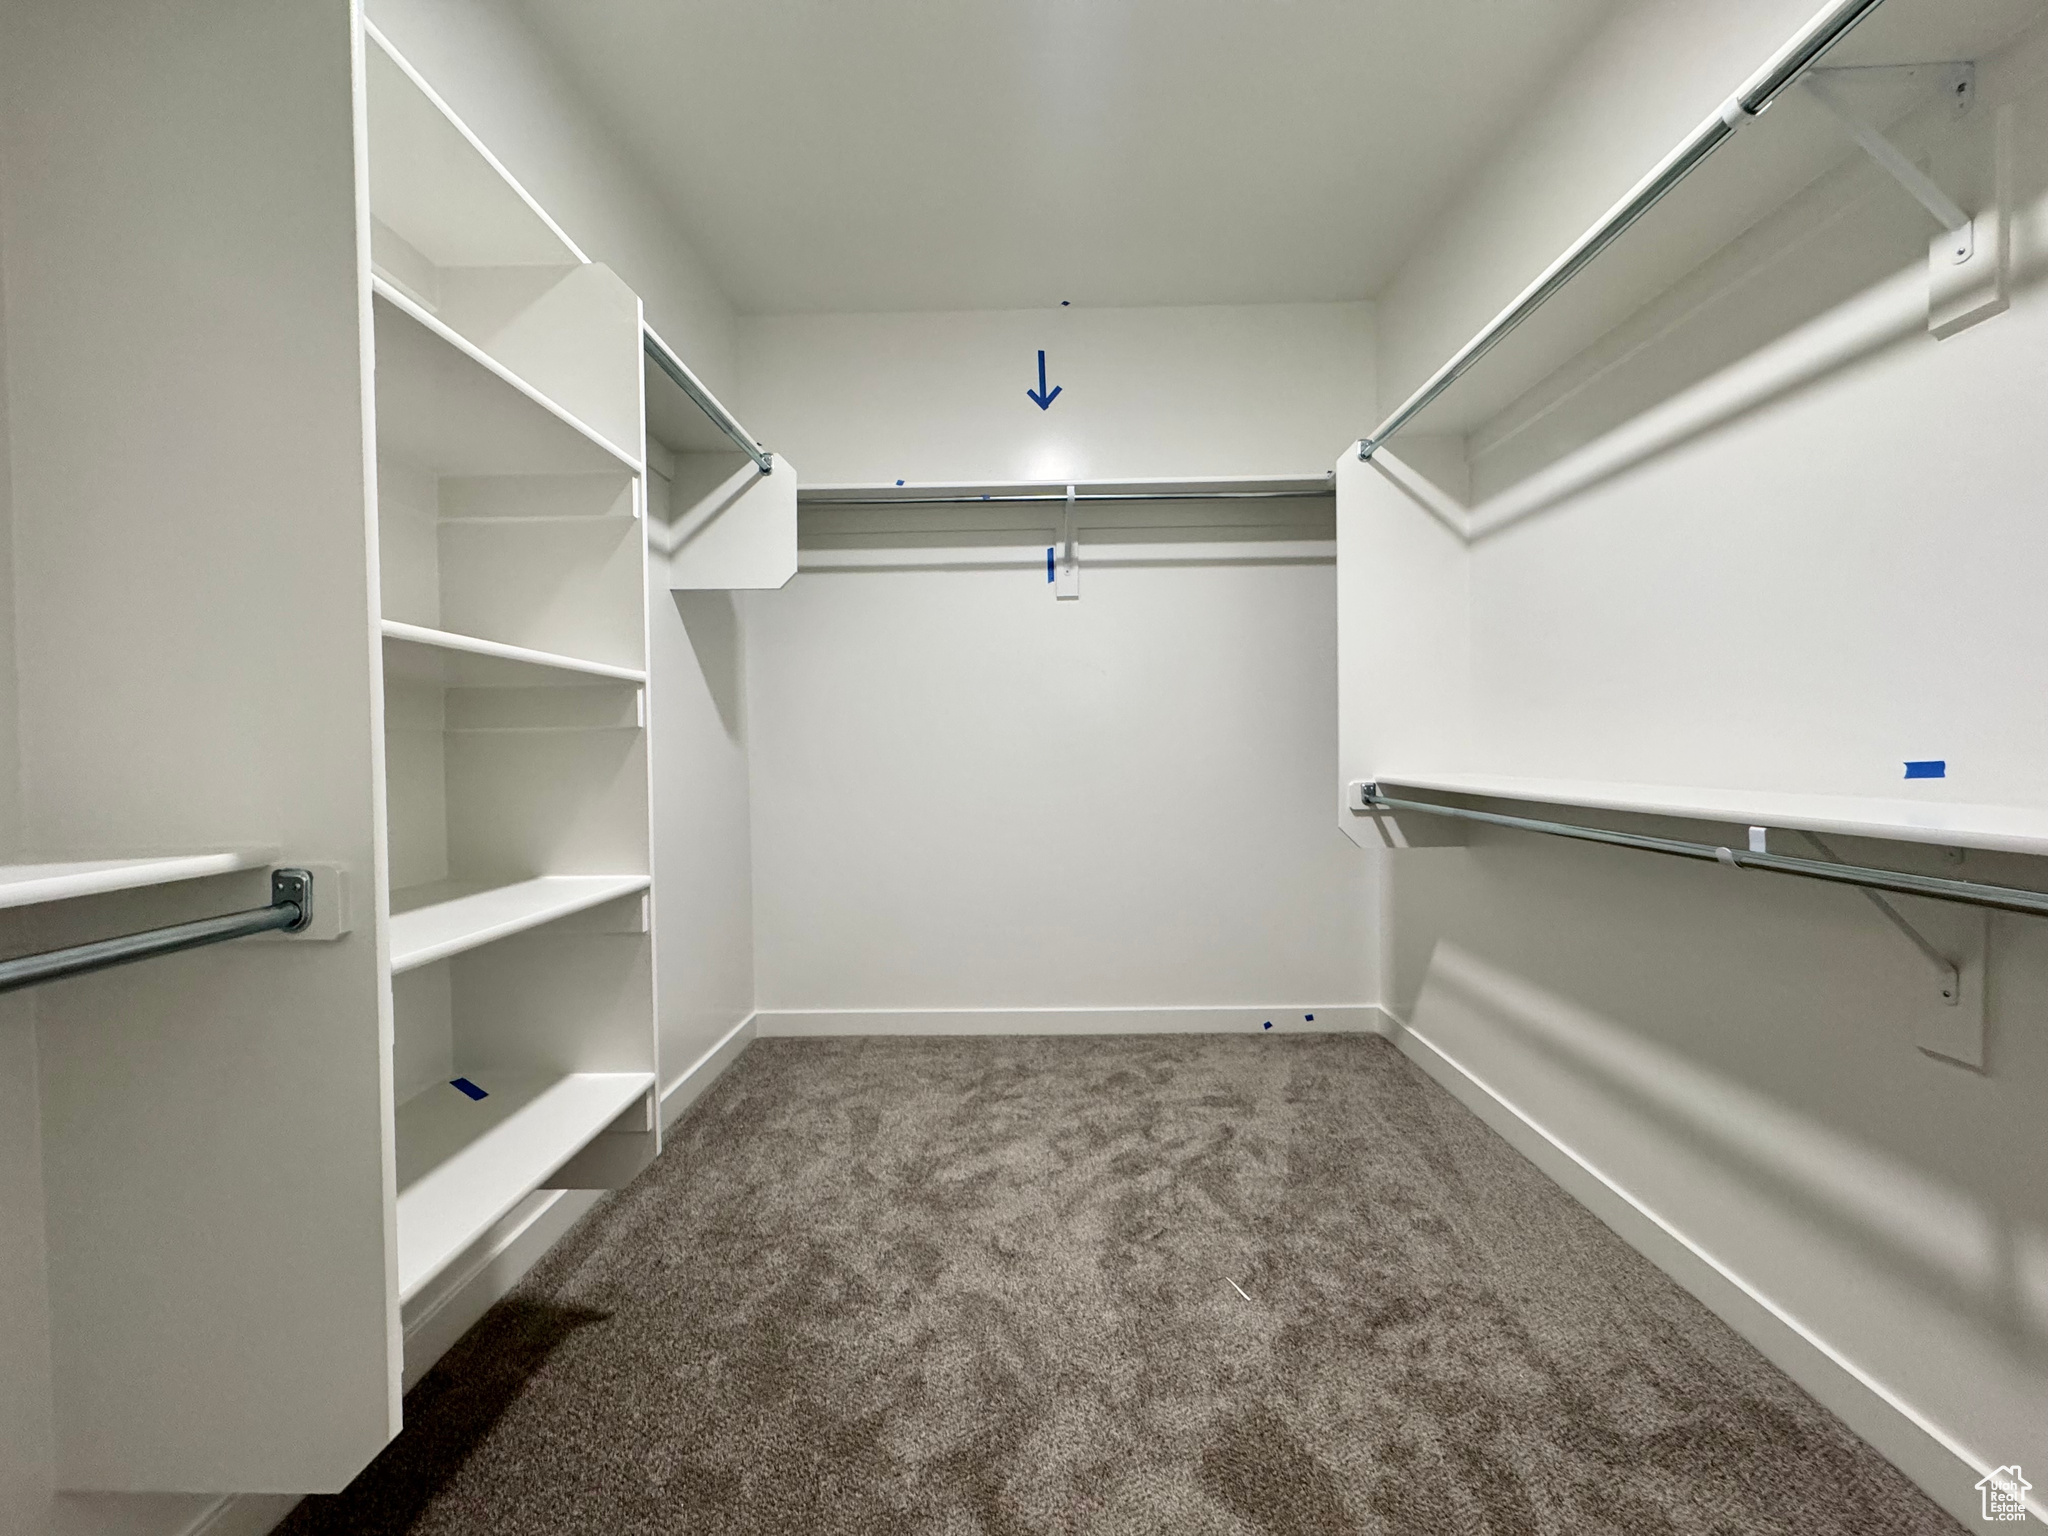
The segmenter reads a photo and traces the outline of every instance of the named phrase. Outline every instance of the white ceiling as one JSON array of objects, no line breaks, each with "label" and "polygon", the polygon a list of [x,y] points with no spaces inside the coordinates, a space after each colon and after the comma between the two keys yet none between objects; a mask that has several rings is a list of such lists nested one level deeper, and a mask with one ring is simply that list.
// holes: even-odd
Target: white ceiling
[{"label": "white ceiling", "polygon": [[733,303],[747,313],[1293,301],[1368,298],[1389,278],[1418,233],[1534,98],[1548,72],[1615,8],[1612,0],[570,0],[521,0],[537,31],[661,190]]}]

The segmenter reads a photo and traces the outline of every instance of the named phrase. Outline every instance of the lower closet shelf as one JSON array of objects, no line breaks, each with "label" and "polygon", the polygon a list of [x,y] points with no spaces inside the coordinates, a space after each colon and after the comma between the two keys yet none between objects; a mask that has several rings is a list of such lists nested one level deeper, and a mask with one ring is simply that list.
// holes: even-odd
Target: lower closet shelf
[{"label": "lower closet shelf", "polygon": [[583,875],[579,876],[545,876],[492,888],[446,883],[392,892],[391,968],[394,975],[649,888],[651,881],[646,875]]},{"label": "lower closet shelf", "polygon": [[649,1090],[655,1081],[652,1073],[537,1073],[529,1071],[482,1071],[459,1080],[485,1096],[478,1098],[451,1083],[436,1085],[404,1102],[397,1112],[398,1172],[397,1231],[400,1300],[406,1302]]}]

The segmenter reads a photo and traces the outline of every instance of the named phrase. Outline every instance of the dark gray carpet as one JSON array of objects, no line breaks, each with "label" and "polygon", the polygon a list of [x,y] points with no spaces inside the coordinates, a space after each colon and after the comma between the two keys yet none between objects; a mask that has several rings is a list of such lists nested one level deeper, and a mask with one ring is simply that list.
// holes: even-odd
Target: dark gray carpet
[{"label": "dark gray carpet", "polygon": [[1889,1466],[1387,1045],[1372,1036],[759,1041],[641,1179],[597,1210],[407,1398],[405,1433],[341,1496],[306,1501],[285,1532],[569,1536],[579,1533],[1269,1533],[1946,1533],[1960,1529]]}]

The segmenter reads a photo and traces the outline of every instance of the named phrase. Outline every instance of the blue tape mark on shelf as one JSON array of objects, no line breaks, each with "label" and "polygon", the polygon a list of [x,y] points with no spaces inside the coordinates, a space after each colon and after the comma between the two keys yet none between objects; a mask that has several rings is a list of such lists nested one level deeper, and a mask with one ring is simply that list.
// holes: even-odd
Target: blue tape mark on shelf
[{"label": "blue tape mark on shelf", "polygon": [[1934,779],[1945,778],[1945,760],[1918,760],[1904,762],[1904,777],[1909,780],[1914,779]]},{"label": "blue tape mark on shelf", "polygon": [[1273,1025],[1271,1021],[1266,1021],[1263,1026],[1264,1029],[1269,1030],[1273,1028]]},{"label": "blue tape mark on shelf", "polygon": [[465,1077],[458,1077],[449,1084],[474,1101],[483,1099],[488,1096],[486,1091]]},{"label": "blue tape mark on shelf", "polygon": [[1055,547],[1049,546],[1047,550],[1046,566],[1048,583],[1055,582]]}]

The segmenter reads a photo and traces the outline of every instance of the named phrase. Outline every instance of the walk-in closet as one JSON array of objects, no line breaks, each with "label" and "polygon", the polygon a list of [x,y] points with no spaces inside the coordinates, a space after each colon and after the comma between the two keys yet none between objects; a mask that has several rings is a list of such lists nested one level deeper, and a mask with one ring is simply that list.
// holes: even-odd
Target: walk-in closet
[{"label": "walk-in closet", "polygon": [[0,0],[0,1536],[624,1536],[648,1532],[1314,1536],[1956,1533],[2048,1518],[2048,627],[2037,591],[2048,562],[2048,7],[2039,0],[1192,0],[874,0]]}]

